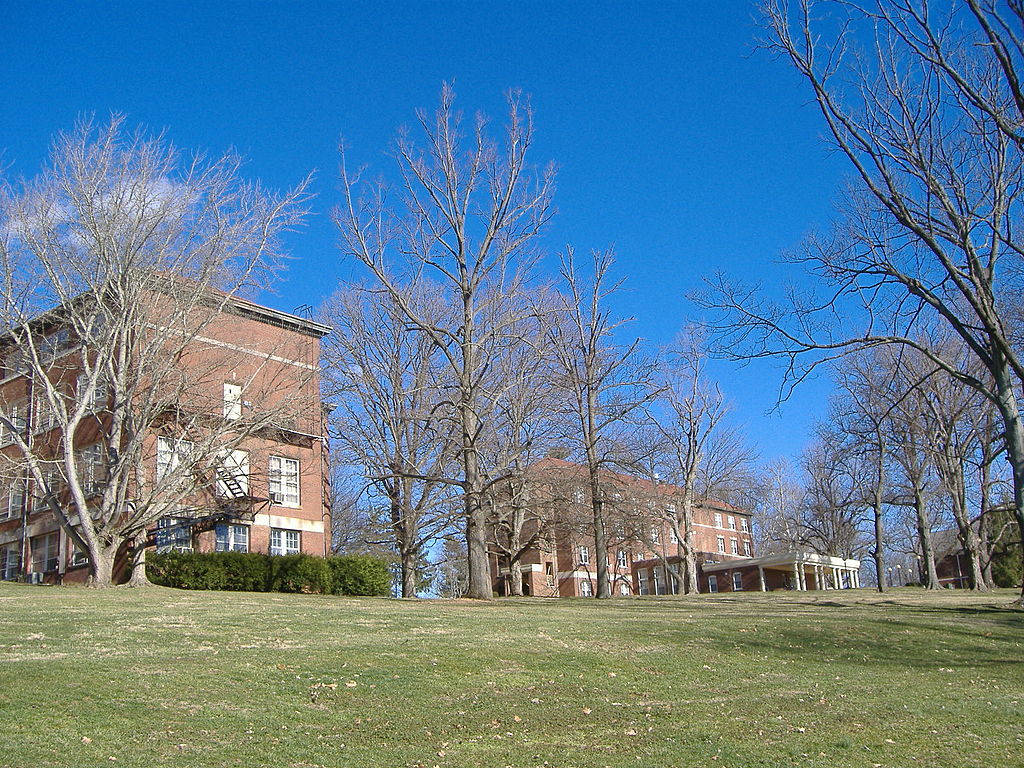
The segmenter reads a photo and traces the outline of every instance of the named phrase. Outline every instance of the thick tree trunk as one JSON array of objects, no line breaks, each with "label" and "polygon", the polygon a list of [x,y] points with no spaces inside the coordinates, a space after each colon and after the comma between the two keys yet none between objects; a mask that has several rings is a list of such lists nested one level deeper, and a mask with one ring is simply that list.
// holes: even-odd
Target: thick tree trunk
[{"label": "thick tree trunk", "polygon": [[914,488],[914,501],[916,517],[916,523],[921,552],[921,577],[924,587],[932,590],[940,588],[935,562],[930,523],[928,518],[926,502],[924,495],[919,487]]},{"label": "thick tree trunk", "polygon": [[120,546],[120,541],[112,546],[90,548],[90,574],[88,585],[94,588],[109,588],[114,586],[113,579],[113,573],[116,554]]},{"label": "thick tree trunk", "polygon": [[508,580],[509,586],[509,594],[512,596],[522,596],[524,595],[522,574],[520,568],[518,560],[512,560],[510,563]]},{"label": "thick tree trunk", "polygon": [[[998,400],[997,406],[1003,421],[1007,459],[1011,467],[1013,483],[1014,515],[1021,540],[1024,541],[1024,426],[1021,421],[1013,378],[1005,360],[997,353],[992,370],[996,385]],[[1022,580],[1022,592],[1017,601],[1024,606],[1024,580]],[[1024,562],[1024,546],[1021,546],[1021,557]]]},{"label": "thick tree trunk", "polygon": [[130,554],[131,560],[131,575],[126,585],[130,587],[144,587],[153,586],[146,573],[146,551],[145,544],[147,535],[143,532],[135,538]]},{"label": "thick tree trunk", "polygon": [[401,554],[401,596],[404,598],[414,598],[417,596],[416,589],[416,566],[418,558],[416,551],[403,551]]},{"label": "thick tree trunk", "polygon": [[695,594],[699,591],[692,516],[692,500],[688,497],[682,502],[682,527],[680,540],[683,546],[683,560],[684,594]]}]

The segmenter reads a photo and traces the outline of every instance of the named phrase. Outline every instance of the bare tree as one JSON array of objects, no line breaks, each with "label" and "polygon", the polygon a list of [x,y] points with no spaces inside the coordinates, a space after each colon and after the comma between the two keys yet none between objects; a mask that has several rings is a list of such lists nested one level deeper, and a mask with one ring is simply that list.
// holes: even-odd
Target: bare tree
[{"label": "bare tree", "polygon": [[[445,386],[437,347],[429,337],[411,330],[405,314],[390,294],[357,286],[337,293],[323,308],[325,319],[336,331],[324,347],[324,384],[327,395],[335,400],[332,421],[337,456],[360,471],[364,484],[355,496],[369,495],[384,500],[387,511],[384,532],[397,553],[401,569],[401,596],[415,597],[417,574],[431,544],[453,524],[452,485],[443,481],[450,473],[455,443],[451,420],[444,413]],[[431,287],[414,283],[405,287],[405,301],[423,315],[439,319],[442,309],[431,305]]]},{"label": "bare tree", "polygon": [[514,332],[522,342],[505,344],[494,350],[493,373],[503,383],[492,388],[501,392],[493,412],[494,425],[482,447],[484,469],[489,479],[489,491],[486,496],[490,512],[491,543],[502,566],[508,568],[509,595],[523,595],[520,564],[523,557],[537,546],[550,544],[554,519],[547,506],[556,489],[551,477],[537,477],[531,466],[555,449],[564,432],[558,400],[559,392],[553,385],[543,325],[550,311],[545,296],[537,295],[535,302],[538,312],[521,320]]},{"label": "bare tree", "polygon": [[[250,494],[234,480],[233,452],[287,422],[312,434],[320,434],[321,414],[313,380],[315,358],[303,369],[274,362],[277,354],[304,361],[308,349],[262,350],[257,356],[198,339],[215,336],[228,315],[256,311],[240,296],[264,286],[281,263],[280,233],[302,222],[305,185],[278,196],[240,178],[240,160],[231,154],[214,160],[184,156],[163,137],[125,131],[123,118],[116,117],[100,128],[87,121],[56,139],[47,165],[36,179],[0,189],[0,324],[7,371],[22,375],[22,401],[6,401],[0,421],[12,446],[2,457],[22,467],[24,480],[36,488],[36,502],[46,504],[76,548],[88,554],[92,585],[111,586],[115,558],[130,550],[131,584],[146,583],[144,556],[147,531],[159,518],[182,509],[248,502]],[[222,389],[226,369],[238,373],[238,391],[258,406],[228,401]]]},{"label": "bare tree", "polygon": [[[386,186],[378,185],[363,193],[358,173],[350,172],[342,158],[344,200],[336,215],[344,252],[365,265],[403,313],[410,327],[430,340],[438,349],[451,377],[450,406],[457,429],[457,447],[461,469],[457,482],[463,493],[468,563],[469,598],[491,597],[488,558],[485,494],[487,479],[481,468],[481,448],[498,393],[491,391],[490,352],[493,347],[515,342],[508,331],[533,308],[522,300],[530,276],[536,238],[549,219],[554,176],[551,166],[538,174],[527,161],[533,138],[532,111],[519,91],[508,94],[509,115],[502,140],[496,143],[488,134],[488,121],[479,115],[467,133],[450,87],[445,86],[436,113],[417,112],[423,142],[419,146],[406,131],[399,136],[395,150],[401,192],[398,207],[392,207]],[[428,277],[437,285],[437,294],[447,309],[442,320],[424,313],[408,297],[405,286],[418,277]]]},{"label": "bare tree", "polygon": [[820,425],[815,442],[802,455],[802,466],[806,477],[804,498],[801,508],[801,538],[803,546],[810,546],[813,550],[833,557],[854,558],[862,550],[862,537],[860,527],[862,504],[862,490],[867,479],[864,465],[843,439],[844,435],[828,425]]},{"label": "bare tree", "polygon": [[548,335],[560,388],[566,397],[566,406],[576,422],[569,436],[578,447],[587,466],[595,546],[598,599],[612,596],[608,570],[608,548],[605,507],[608,501],[601,471],[615,461],[615,432],[641,413],[644,405],[655,396],[650,367],[638,354],[639,340],[621,347],[614,344],[613,335],[627,320],[615,320],[607,306],[607,299],[621,287],[621,281],[613,282],[610,274],[614,261],[612,252],[594,252],[592,273],[588,276],[580,275],[573,252],[570,248],[562,259],[561,272],[565,285],[561,318],[548,324]]},{"label": "bare tree", "polygon": [[684,593],[697,593],[698,587],[693,511],[695,503],[707,498],[741,495],[739,486],[748,486],[753,482],[751,467],[754,457],[741,432],[726,421],[730,408],[717,384],[710,381],[706,373],[706,357],[696,329],[687,329],[665,356],[665,364],[660,374],[660,400],[664,407],[664,415],[654,420],[661,435],[664,479],[682,488],[677,503],[662,511],[677,541],[677,554],[682,564],[679,589]]},{"label": "bare tree", "polygon": [[795,552],[804,542],[801,517],[804,489],[792,466],[785,459],[775,461],[768,465],[762,473],[757,486],[756,496],[758,500],[753,518],[756,550],[762,554]]},{"label": "bare tree", "polygon": [[[853,167],[855,178],[832,236],[811,239],[797,259],[822,282],[824,296],[792,294],[784,304],[772,304],[750,289],[719,279],[708,302],[728,310],[721,347],[740,357],[778,355],[790,360],[785,388],[803,379],[818,363],[854,349],[892,343],[914,348],[957,380],[977,390],[994,404],[1001,416],[1014,483],[1015,517],[1024,530],[1024,432],[1017,398],[1024,371],[1020,339],[1021,245],[1017,231],[1022,206],[1024,97],[1019,85],[1024,42],[1019,32],[1024,6],[992,0],[969,0],[936,8],[924,0],[831,2],[767,0],[764,7],[769,34],[768,49],[789,61],[810,87],[826,124],[829,142]],[[932,328],[942,327],[959,337],[988,374],[983,379],[918,340]]]}]

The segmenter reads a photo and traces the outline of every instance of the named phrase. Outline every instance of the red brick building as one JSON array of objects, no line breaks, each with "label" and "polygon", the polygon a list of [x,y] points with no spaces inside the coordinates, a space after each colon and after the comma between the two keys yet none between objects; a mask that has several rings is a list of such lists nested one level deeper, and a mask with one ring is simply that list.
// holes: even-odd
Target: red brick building
[{"label": "red brick building", "polygon": [[[523,478],[519,536],[511,536],[506,518],[491,522],[491,568],[493,588],[497,595],[516,594],[511,580],[519,578],[523,595],[562,597],[595,595],[597,580],[588,475],[584,466],[548,457],[530,467]],[[692,532],[698,566],[698,591],[707,592],[859,588],[859,562],[807,552],[796,552],[755,556],[750,513],[720,501],[705,498],[694,505]],[[608,543],[608,569],[613,595],[670,595],[678,592],[678,583],[672,574],[679,572],[681,555],[673,526],[668,523],[684,489],[604,470],[605,513]],[[513,564],[511,553],[520,554]]]},{"label": "red brick building", "polygon": [[[530,512],[524,516],[518,543],[526,547],[512,567],[507,526],[492,524],[491,571],[495,594],[512,594],[512,578],[521,578],[522,594],[541,596],[593,596],[597,585],[596,551],[592,531],[592,509],[589,503],[589,481],[585,467],[559,459],[549,457],[531,466],[526,473],[524,495]],[[680,504],[681,488],[605,470],[602,474],[606,503],[609,578],[614,595],[669,594],[673,588],[668,569],[678,568],[678,543],[671,525],[666,520],[675,504]],[[693,534],[699,562],[746,561],[754,555],[749,512],[715,500],[703,500],[693,508]]]},{"label": "red brick building", "polygon": [[[330,329],[313,321],[231,297],[175,363],[200,374],[189,381],[189,396],[209,404],[209,417],[222,424],[244,419],[251,409],[276,408],[282,417],[250,434],[224,454],[216,474],[195,478],[195,487],[175,510],[152,526],[148,544],[158,550],[178,549],[202,551],[229,550],[283,554],[299,552],[324,556],[329,548],[330,515],[325,418],[319,391],[320,340]],[[88,574],[87,554],[77,552],[47,507],[30,473],[19,471],[7,473],[0,487],[0,579],[23,578],[53,582],[84,581]],[[0,407],[29,442],[46,441],[57,427],[47,418],[45,403],[34,395],[31,368],[23,364],[20,349],[0,346]],[[193,438],[187,434],[168,437],[154,429],[146,439],[143,477],[157,478],[178,462]],[[104,438],[110,394],[101,387],[94,396],[95,428],[76,433],[76,448],[89,471],[90,492],[96,493],[104,481],[99,461],[93,477],[89,458]],[[50,332],[52,365],[61,369],[67,397],[75,397],[75,369],[89,352],[58,324]],[[0,430],[0,449],[8,467],[17,468],[18,449],[7,430]],[[57,499],[67,500],[58,468],[50,482]]]}]

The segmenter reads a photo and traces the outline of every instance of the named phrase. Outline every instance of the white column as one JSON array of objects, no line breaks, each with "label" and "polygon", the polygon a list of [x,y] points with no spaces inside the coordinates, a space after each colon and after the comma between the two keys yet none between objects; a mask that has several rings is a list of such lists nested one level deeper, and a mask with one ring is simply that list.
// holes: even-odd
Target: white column
[{"label": "white column", "polygon": [[760,588],[762,592],[767,592],[764,568],[758,565]]},{"label": "white column", "polygon": [[800,581],[801,585],[801,590],[807,591],[806,571],[802,563],[799,568]]},{"label": "white column", "polygon": [[823,590],[822,579],[822,571],[821,566],[817,565],[814,567],[815,581],[815,585],[817,590]]},{"label": "white column", "polygon": [[855,588],[860,588],[861,586],[860,578],[860,574],[859,570],[854,569],[853,574],[854,572]]},{"label": "white column", "polygon": [[794,563],[793,567],[794,587],[798,592],[801,588],[800,583],[800,572],[798,564]]}]

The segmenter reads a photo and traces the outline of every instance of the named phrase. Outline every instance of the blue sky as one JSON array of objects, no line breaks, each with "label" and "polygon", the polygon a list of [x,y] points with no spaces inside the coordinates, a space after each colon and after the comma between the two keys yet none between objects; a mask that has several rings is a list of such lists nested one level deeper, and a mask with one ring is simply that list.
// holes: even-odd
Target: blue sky
[{"label": "blue sky", "polygon": [[[286,281],[266,303],[285,310],[318,302],[357,270],[339,259],[328,211],[338,201],[337,142],[343,134],[355,161],[390,171],[385,153],[399,125],[410,123],[415,108],[435,106],[442,81],[454,79],[460,106],[501,118],[504,90],[517,86],[532,95],[537,131],[535,162],[555,161],[559,168],[556,218],[545,238],[552,259],[569,242],[581,252],[614,244],[628,290],[616,300],[619,312],[637,317],[631,331],[657,345],[669,342],[686,322],[701,315],[684,297],[715,269],[777,287],[801,278],[777,258],[832,215],[832,199],[846,171],[820,141],[821,122],[798,78],[784,65],[755,50],[755,3],[738,0],[618,3],[604,2],[257,2],[179,3],[5,0],[0,16],[0,144],[8,174],[32,176],[43,159],[51,137],[83,114],[127,113],[131,122],[165,130],[178,146],[218,153],[233,147],[250,159],[246,172],[274,187],[287,187],[316,169],[316,216],[288,244],[295,258]],[[770,417],[781,372],[767,363],[740,368],[719,363],[714,370],[764,458],[797,454],[808,438],[811,421],[824,411],[827,382],[813,381]]]}]

